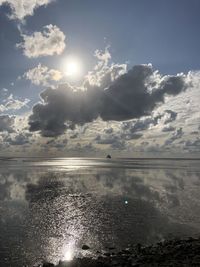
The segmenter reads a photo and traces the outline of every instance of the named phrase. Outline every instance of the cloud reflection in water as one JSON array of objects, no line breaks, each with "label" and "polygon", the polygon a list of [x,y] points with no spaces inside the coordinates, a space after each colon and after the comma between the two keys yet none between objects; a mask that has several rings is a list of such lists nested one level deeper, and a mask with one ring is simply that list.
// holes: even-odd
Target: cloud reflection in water
[{"label": "cloud reflection in water", "polygon": [[[198,234],[200,227],[200,221],[198,215],[200,211],[199,183],[200,179],[200,174],[196,167],[194,172],[192,168],[184,168],[177,165],[177,168],[163,168],[164,163],[158,168],[146,168],[142,168],[142,162],[139,168],[132,168],[120,167],[115,163],[104,164],[97,160],[89,164],[88,160],[79,164],[85,168],[71,168],[60,171],[54,168],[56,164],[52,164],[52,169],[44,165],[42,170],[40,166],[13,169],[5,168],[1,175],[0,184],[1,197],[0,202],[1,213],[0,218],[0,239],[2,240],[0,249],[3,255],[0,261],[10,256],[8,262],[15,262],[15,266],[21,266],[22,262],[32,264],[43,259],[53,262],[63,259],[69,260],[73,257],[83,253],[81,249],[83,244],[88,244],[95,251],[113,245],[119,248],[125,246],[129,243],[149,243],[158,241],[169,236],[180,236]],[[12,248],[12,255],[9,255],[8,247]],[[125,166],[130,166],[130,162],[124,162]],[[3,264],[7,266],[5,260]]]}]

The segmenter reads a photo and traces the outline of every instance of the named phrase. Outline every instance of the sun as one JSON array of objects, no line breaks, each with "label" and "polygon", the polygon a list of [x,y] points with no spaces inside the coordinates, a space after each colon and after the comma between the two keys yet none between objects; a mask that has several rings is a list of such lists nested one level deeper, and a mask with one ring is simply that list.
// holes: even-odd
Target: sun
[{"label": "sun", "polygon": [[82,69],[81,62],[78,58],[74,57],[70,57],[66,59],[65,66],[65,72],[66,76],[70,77],[71,78],[76,78],[80,77],[81,73],[82,73]]}]

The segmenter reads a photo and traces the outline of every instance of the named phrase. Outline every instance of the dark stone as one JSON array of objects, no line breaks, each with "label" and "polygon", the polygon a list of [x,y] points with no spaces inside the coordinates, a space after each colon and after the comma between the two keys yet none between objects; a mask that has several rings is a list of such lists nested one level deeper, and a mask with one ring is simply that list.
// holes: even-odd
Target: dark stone
[{"label": "dark stone", "polygon": [[87,245],[83,245],[82,248],[82,250],[87,250],[91,248]]},{"label": "dark stone", "polygon": [[110,257],[111,254],[109,252],[105,252],[104,254],[106,257]]},{"label": "dark stone", "polygon": [[51,263],[45,263],[44,262],[43,267],[55,267],[55,265]]}]

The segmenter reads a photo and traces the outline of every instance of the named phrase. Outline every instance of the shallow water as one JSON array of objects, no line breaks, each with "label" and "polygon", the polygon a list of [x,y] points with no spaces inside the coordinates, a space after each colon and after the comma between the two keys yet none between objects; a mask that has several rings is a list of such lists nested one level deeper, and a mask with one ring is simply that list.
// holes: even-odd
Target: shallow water
[{"label": "shallow water", "polygon": [[126,246],[130,243],[139,243],[148,244],[168,238],[176,237],[195,236],[200,233],[200,160],[182,159],[120,159],[60,158],[1,158],[0,163],[0,266],[22,266],[26,264],[31,266],[44,260],[56,263],[61,259],[69,259],[74,256],[84,255],[81,249],[82,244],[88,244],[92,249],[89,254],[93,255],[98,250],[103,250],[110,246],[120,248]]}]

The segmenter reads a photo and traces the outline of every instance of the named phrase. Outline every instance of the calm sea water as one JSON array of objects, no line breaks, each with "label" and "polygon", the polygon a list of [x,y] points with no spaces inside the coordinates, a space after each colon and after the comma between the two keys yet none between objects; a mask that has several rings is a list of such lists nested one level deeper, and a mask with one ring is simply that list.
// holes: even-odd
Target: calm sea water
[{"label": "calm sea water", "polygon": [[0,163],[0,266],[10,266],[21,267],[26,264],[32,266],[45,260],[55,263],[62,259],[69,259],[75,256],[84,255],[81,248],[84,243],[92,248],[87,254],[94,255],[97,250],[103,250],[110,246],[120,248],[124,247],[131,243],[149,244],[168,238],[200,235],[200,160],[182,159],[119,159],[61,158],[13,158],[5,159],[1,158]]}]

